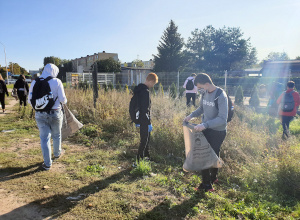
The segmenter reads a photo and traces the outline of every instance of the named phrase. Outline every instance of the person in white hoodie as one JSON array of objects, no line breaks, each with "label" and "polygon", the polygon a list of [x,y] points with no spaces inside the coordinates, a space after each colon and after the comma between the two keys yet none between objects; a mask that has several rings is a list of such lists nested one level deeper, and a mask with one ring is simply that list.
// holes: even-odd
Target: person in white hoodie
[{"label": "person in white hoodie", "polygon": [[[53,142],[54,159],[58,159],[64,152],[61,147],[61,131],[63,119],[63,116],[61,104],[66,104],[67,100],[61,80],[56,78],[59,72],[58,66],[50,63],[45,66],[41,76],[40,75],[40,80],[44,80],[49,76],[53,77],[48,82],[55,101],[55,102],[50,111],[36,111],[35,117],[40,134],[40,140],[41,146],[44,162],[42,165],[42,170],[50,170],[52,163],[51,154],[51,148],[50,139],[52,136]],[[28,98],[28,103],[32,104],[31,102],[33,89],[36,82],[37,81],[33,81],[30,86]]]},{"label": "person in white hoodie", "polygon": [[197,90],[197,88],[194,84],[194,80],[196,76],[196,74],[194,73],[192,74],[186,79],[184,84],[183,87],[184,88],[186,89],[186,95],[187,103],[186,101],[187,106],[190,106],[191,99],[192,99],[192,103],[195,107],[195,102]]}]

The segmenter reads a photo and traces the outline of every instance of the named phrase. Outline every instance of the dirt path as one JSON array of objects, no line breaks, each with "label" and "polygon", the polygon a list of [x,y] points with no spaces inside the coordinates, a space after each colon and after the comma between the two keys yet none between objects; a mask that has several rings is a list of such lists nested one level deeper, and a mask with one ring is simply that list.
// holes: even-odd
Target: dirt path
[{"label": "dirt path", "polygon": [[18,100],[14,99],[16,98],[11,97],[11,93],[12,89],[8,89],[10,96],[5,98],[10,102],[5,106],[6,112],[4,113],[2,112],[2,108],[0,112],[0,117],[2,117],[6,115],[7,114],[12,114],[13,112],[12,110],[15,105],[18,104]]}]

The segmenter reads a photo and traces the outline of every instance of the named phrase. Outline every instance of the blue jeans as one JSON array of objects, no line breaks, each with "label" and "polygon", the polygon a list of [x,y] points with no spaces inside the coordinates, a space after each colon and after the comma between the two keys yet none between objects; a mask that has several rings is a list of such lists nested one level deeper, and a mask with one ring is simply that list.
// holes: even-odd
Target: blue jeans
[{"label": "blue jeans", "polygon": [[50,139],[52,136],[53,142],[53,146],[54,156],[58,157],[61,153],[61,131],[63,119],[63,115],[61,110],[52,110],[48,113],[49,112],[38,112],[38,110],[35,114],[35,117],[40,134],[40,139],[41,147],[45,165],[50,167],[52,165],[51,152],[51,148]]}]

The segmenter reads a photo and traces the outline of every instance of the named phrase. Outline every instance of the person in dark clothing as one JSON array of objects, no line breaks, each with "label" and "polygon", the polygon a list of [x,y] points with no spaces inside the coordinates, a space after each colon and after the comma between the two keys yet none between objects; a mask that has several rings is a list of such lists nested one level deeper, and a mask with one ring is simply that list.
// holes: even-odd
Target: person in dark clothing
[{"label": "person in dark clothing", "polygon": [[23,103],[24,107],[27,105],[27,97],[29,90],[28,84],[25,80],[25,76],[24,75],[20,75],[19,78],[14,85],[14,89],[18,90],[17,91],[17,94],[20,101],[20,107],[21,107]]},{"label": "person in dark clothing", "polygon": [[1,74],[0,75],[0,101],[2,108],[3,112],[5,112],[5,94],[6,94],[8,98],[9,94],[5,83]]},{"label": "person in dark clothing", "polygon": [[191,100],[192,98],[192,104],[195,106],[196,95],[198,90],[196,86],[194,84],[194,80],[196,76],[196,74],[194,73],[190,75],[185,81],[183,87],[184,88],[186,89],[186,101],[187,99],[186,104],[188,106],[190,106]]},{"label": "person in dark clothing", "polygon": [[151,116],[150,117],[151,101],[150,96],[149,89],[154,87],[154,85],[158,82],[158,78],[156,74],[154,73],[149,73],[146,79],[145,83],[140,84],[134,88],[134,94],[138,94],[139,114],[139,120],[140,124],[136,124],[137,127],[140,127],[140,144],[137,155],[137,160],[143,159],[146,157],[150,157],[149,151],[149,147],[150,133],[152,131]]},{"label": "person in dark clothing", "polygon": [[[290,136],[289,127],[290,122],[293,120],[297,113],[298,108],[300,104],[300,97],[298,92],[294,91],[295,83],[296,82],[290,81],[287,84],[287,90],[282,93],[279,97],[277,101],[278,107],[279,105],[278,113],[280,117],[283,129],[282,139],[284,140]],[[282,109],[282,105],[286,104],[284,102],[285,94],[291,94],[294,101],[293,104],[295,105],[288,111],[286,111]]]}]

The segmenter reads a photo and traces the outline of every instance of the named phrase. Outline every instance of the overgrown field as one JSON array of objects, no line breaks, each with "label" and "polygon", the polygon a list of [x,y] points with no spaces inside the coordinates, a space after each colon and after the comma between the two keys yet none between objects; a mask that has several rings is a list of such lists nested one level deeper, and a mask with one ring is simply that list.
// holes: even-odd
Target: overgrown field
[{"label": "overgrown field", "polygon": [[[206,219],[300,219],[300,147],[298,135],[300,131],[300,119],[293,120],[290,131],[295,135],[286,141],[281,141],[281,130],[279,121],[266,115],[257,114],[246,108],[236,108],[235,118],[228,124],[228,133],[221,151],[221,156],[225,163],[219,174],[220,183],[214,193],[198,193],[193,190],[202,180],[196,173],[185,173],[182,169],[184,158],[184,144],[181,120],[193,110],[185,107],[185,100],[175,99],[160,95],[152,95],[152,123],[154,128],[151,137],[151,154],[155,162],[143,162],[136,168],[132,168],[139,142],[139,132],[129,120],[128,107],[131,96],[130,91],[100,90],[95,109],[92,91],[67,89],[68,107],[76,113],[78,119],[86,125],[63,145],[66,150],[64,157],[54,164],[54,169],[48,172],[35,172],[35,168],[42,162],[41,152],[38,145],[24,149],[11,150],[13,144],[25,137],[34,142],[38,140],[38,131],[28,109],[24,112],[18,112],[2,121],[1,130],[16,129],[14,133],[0,133],[2,144],[0,154],[0,187],[16,192],[20,197],[26,197],[29,203],[36,204],[51,210],[49,216],[64,219]],[[51,186],[46,191],[41,188],[45,185]],[[78,197],[74,200],[66,199],[70,197]]]}]

